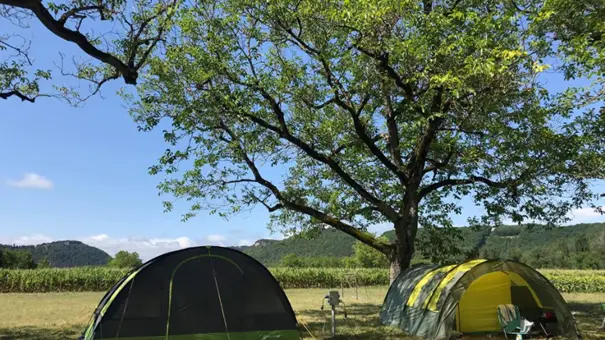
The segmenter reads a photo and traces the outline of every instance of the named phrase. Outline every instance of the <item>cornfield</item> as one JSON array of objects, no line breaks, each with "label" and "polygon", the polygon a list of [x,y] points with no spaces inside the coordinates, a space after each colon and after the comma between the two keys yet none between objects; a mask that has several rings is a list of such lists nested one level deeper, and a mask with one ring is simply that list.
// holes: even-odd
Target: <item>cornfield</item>
[{"label": "cornfield", "polygon": [[590,293],[605,292],[605,270],[541,270],[540,272],[548,278],[553,284],[556,287],[562,292],[585,292]]},{"label": "cornfield", "polygon": [[[81,267],[79,268],[59,268],[28,270],[16,270],[0,269],[0,293],[19,292],[66,292],[89,291],[106,291],[125,274],[127,270],[103,267]],[[358,286],[389,285],[388,271],[384,269],[353,269],[319,268],[270,268],[271,272],[279,282],[283,288],[329,288],[340,287],[343,282],[353,283],[356,279]],[[577,270],[540,270],[561,292],[605,292],[605,271]]]}]

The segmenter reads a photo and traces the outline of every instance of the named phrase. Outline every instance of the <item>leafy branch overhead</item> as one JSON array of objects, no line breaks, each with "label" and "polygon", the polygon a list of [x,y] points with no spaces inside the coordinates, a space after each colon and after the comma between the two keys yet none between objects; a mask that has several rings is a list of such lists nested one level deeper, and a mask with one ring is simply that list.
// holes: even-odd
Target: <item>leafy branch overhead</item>
[{"label": "leafy branch overhead", "polygon": [[89,93],[81,94],[68,87],[55,86],[55,94],[39,89],[45,80],[49,81],[54,77],[50,70],[37,70],[29,52],[30,41],[22,34],[0,35],[0,56],[4,58],[0,63],[0,98],[7,99],[14,96],[24,101],[34,102],[38,97],[52,95],[80,101],[98,93],[103,85],[109,81],[120,78],[127,84],[136,85],[141,70],[158,44],[162,42],[178,5],[178,0],[138,0],[134,2],[122,0],[74,0],[57,3],[37,0],[0,0],[0,20],[7,21],[7,26],[12,25],[17,32],[30,28],[31,21],[37,21],[57,39],[74,44],[89,60],[78,61],[74,58],[75,71],[67,70],[61,61],[60,71],[63,76],[72,76],[90,83]]}]

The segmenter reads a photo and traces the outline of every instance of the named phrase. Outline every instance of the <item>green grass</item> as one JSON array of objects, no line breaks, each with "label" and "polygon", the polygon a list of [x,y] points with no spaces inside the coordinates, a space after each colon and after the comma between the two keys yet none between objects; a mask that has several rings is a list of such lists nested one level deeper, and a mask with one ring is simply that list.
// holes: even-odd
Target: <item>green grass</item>
[{"label": "green grass", "polygon": [[[0,339],[5,340],[27,339],[32,340],[64,340],[77,338],[84,328],[93,310],[102,296],[102,293],[78,292],[76,293],[38,293],[28,294],[20,293],[0,294]],[[346,289],[343,299],[347,304],[348,320],[344,320],[342,310],[339,311],[337,321],[337,339],[413,339],[404,335],[399,330],[380,325],[378,315],[387,287],[359,287],[359,300],[355,299],[353,289]],[[316,339],[327,339],[330,334],[330,310],[320,310],[322,297],[327,293],[328,289],[288,289],[286,292],[301,324],[307,327]],[[605,302],[605,293],[575,293],[563,295],[576,315],[580,329],[585,339],[605,339],[605,332],[599,332],[598,328],[603,317],[600,304]],[[303,326],[304,339],[312,338]]]}]

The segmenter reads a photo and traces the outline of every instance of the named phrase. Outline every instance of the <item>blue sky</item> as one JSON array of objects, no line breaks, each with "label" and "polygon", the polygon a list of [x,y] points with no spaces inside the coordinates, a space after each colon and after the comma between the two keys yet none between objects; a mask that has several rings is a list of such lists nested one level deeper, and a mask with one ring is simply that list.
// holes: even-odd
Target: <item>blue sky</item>
[{"label": "blue sky", "polygon": [[[93,97],[83,108],[74,108],[55,99],[40,99],[34,104],[21,102],[15,98],[0,101],[0,212],[0,243],[32,244],[65,239],[77,239],[102,248],[112,255],[119,249],[138,251],[145,260],[166,251],[199,244],[237,245],[250,243],[260,238],[280,238],[280,234],[271,234],[267,229],[268,214],[261,208],[234,217],[227,221],[217,216],[203,214],[183,224],[180,220],[186,206],[178,204],[173,212],[165,214],[156,187],[162,177],[150,176],[147,172],[166,148],[159,131],[150,133],[138,132],[126,109],[113,92],[123,83],[116,81],[103,89],[104,97]],[[31,53],[38,66],[54,68],[53,62],[60,62],[59,51],[79,55],[75,49],[32,22],[32,28],[24,34],[33,38]],[[605,217],[596,215],[590,208],[575,212],[574,222],[605,221]],[[462,215],[454,216],[455,225],[465,225],[467,217],[479,213],[469,200]],[[14,27],[0,20],[0,31],[14,31]],[[384,231],[383,227],[377,226],[373,231]]]}]

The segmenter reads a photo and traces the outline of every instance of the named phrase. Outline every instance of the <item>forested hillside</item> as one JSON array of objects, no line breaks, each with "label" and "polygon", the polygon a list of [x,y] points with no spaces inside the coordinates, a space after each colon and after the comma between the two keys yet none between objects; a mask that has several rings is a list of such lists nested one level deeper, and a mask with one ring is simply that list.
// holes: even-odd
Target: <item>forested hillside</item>
[{"label": "forested hillside", "polygon": [[515,227],[505,227],[498,229],[488,238],[485,246],[480,249],[480,256],[486,258],[507,258],[517,260],[538,268],[567,268],[590,269],[605,269],[605,223],[595,223],[593,224],[583,224],[546,230],[539,228]]},{"label": "forested hillside", "polygon": [[[460,237],[450,245],[450,250],[457,249],[456,255],[435,254],[431,251],[438,247],[431,247],[432,238],[429,232],[423,229],[418,230],[420,244],[417,248],[416,261],[424,259],[445,262],[458,262],[473,258],[486,258],[490,259],[503,258],[521,261],[538,268],[598,268],[605,269],[605,223],[583,224],[547,229],[537,226],[531,228],[524,226],[504,226],[493,230],[486,228],[475,230],[468,228],[457,228]],[[344,257],[353,255],[354,239],[346,234],[330,229],[322,231],[314,240],[296,237],[280,241],[270,240],[261,240],[252,246],[239,248],[268,266],[280,264],[282,258],[288,254],[294,254],[300,257]],[[382,234],[387,238],[394,239],[393,231]]]},{"label": "forested hillside", "polygon": [[274,240],[259,240],[252,246],[238,248],[268,266],[278,264],[285,255],[292,254],[303,257],[346,257],[352,255],[352,247],[355,242],[354,238],[342,232],[332,229],[328,229],[323,231],[313,238],[308,238],[297,236],[278,241]]},{"label": "forested hillside", "polygon": [[0,249],[6,249],[20,251],[27,251],[31,253],[35,264],[46,259],[51,267],[75,267],[80,266],[103,265],[107,264],[111,257],[105,252],[95,247],[90,246],[78,241],[56,241],[58,242],[47,243],[36,245],[20,246],[0,245]]}]

